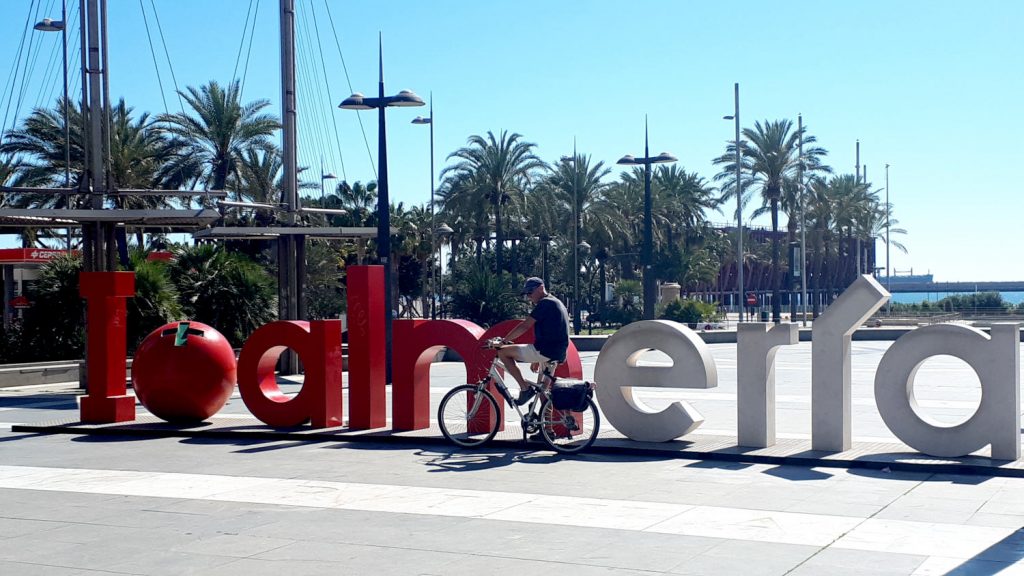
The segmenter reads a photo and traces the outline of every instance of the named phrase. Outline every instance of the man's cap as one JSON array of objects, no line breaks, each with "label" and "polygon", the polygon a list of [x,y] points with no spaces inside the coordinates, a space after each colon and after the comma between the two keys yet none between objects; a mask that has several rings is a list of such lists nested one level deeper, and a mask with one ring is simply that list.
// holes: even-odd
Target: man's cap
[{"label": "man's cap", "polygon": [[527,295],[531,292],[536,288],[544,285],[543,279],[536,277],[529,277],[525,282],[521,291],[521,295]]}]

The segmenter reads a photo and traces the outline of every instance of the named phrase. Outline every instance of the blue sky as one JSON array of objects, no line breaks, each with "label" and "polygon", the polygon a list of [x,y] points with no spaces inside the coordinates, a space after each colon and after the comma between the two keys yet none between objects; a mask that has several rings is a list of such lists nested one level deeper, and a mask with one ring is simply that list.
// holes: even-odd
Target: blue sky
[{"label": "blue sky", "polygon": [[[326,170],[363,182],[375,178],[376,114],[360,112],[372,157],[368,154],[356,113],[335,108],[350,91],[334,39],[336,32],[353,89],[371,94],[377,90],[377,37],[383,35],[386,90],[390,95],[406,87],[434,100],[436,165],[439,173],[447,156],[473,134],[510,130],[537,144],[537,154],[549,162],[571,152],[574,138],[579,151],[609,165],[624,154],[642,154],[644,115],[650,119],[651,152],[671,151],[685,168],[710,180],[719,171],[711,164],[733,134],[733,124],[720,118],[733,110],[733,82],[740,82],[742,125],[803,115],[807,128],[830,153],[826,161],[839,173],[853,173],[857,139],[870,182],[884,188],[884,165],[890,164],[890,194],[909,254],[892,253],[894,270],[933,273],[937,280],[1024,280],[1024,259],[1005,257],[1018,242],[1015,203],[1023,190],[1016,172],[1024,162],[1017,139],[1024,130],[1024,45],[1016,29],[1024,19],[1024,3],[1017,1],[784,2],[622,1],[455,0],[364,2],[326,0],[336,27],[332,29],[323,0],[297,0],[300,42],[308,42],[300,52],[300,161],[316,173],[322,155]],[[162,97],[138,1],[110,0],[111,94],[151,113],[180,109],[151,8],[157,7],[178,87],[230,81],[250,0],[144,0],[164,86]],[[427,108],[388,110],[389,173],[393,198],[413,205],[429,200],[429,129],[409,122]],[[273,113],[281,113],[277,0],[260,0],[243,99],[269,99]],[[2,0],[4,15],[0,20],[0,78],[10,78],[25,21],[59,14],[59,0]],[[44,85],[48,56],[59,75],[59,34],[37,37],[39,55],[19,115],[60,90],[57,84]],[[711,221],[726,222],[732,214],[711,214]],[[321,63],[314,30],[318,29],[324,58]]]}]

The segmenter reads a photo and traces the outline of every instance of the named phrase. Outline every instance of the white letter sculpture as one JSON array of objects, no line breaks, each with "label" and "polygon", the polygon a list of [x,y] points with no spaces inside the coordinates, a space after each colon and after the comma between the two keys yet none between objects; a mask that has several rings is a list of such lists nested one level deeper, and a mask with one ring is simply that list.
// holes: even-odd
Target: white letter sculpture
[{"label": "white letter sculpture", "polygon": [[[884,422],[897,437],[909,446],[923,453],[943,457],[964,456],[991,444],[991,458],[1016,460],[1021,456],[1019,378],[1019,324],[997,324],[991,328],[991,338],[978,329],[956,325],[936,325],[923,327],[899,338],[884,355],[876,372],[874,388],[877,406]],[[945,354],[961,359],[970,365],[979,377],[982,390],[980,405],[968,420],[953,426],[944,426],[922,415],[918,408],[913,389],[916,371],[928,357]]]},{"label": "white letter sculpture", "polygon": [[852,444],[851,425],[851,369],[850,348],[851,336],[858,327],[888,300],[890,294],[871,276],[862,275],[828,307],[822,315],[813,322],[812,335],[812,449],[837,452],[849,450]]},{"label": "white letter sculpture", "polygon": [[[595,368],[597,395],[603,414],[611,425],[626,436],[637,441],[662,442],[671,440],[689,433],[701,425],[705,419],[686,402],[675,402],[660,412],[649,411],[634,395],[634,387],[683,388],[709,388],[717,386],[717,370],[706,344],[690,329],[679,323],[661,320],[633,322],[617,331],[603,346]],[[639,357],[649,349],[656,349],[669,356],[674,364],[670,367],[638,365]]]},{"label": "white letter sculpture", "polygon": [[737,423],[738,445],[763,448],[776,444],[775,385],[775,355],[780,346],[797,344],[799,339],[798,326],[794,324],[743,323],[738,325],[737,342]]}]

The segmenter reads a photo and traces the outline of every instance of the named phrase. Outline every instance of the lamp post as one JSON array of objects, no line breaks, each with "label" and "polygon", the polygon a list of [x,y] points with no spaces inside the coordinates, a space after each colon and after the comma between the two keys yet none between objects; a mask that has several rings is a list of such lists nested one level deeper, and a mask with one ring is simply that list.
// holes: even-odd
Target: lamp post
[{"label": "lamp post", "polygon": [[[34,25],[34,29],[45,32],[60,31],[62,36],[63,107],[65,146],[65,188],[71,188],[70,175],[70,129],[68,90],[69,92],[68,79],[66,13],[66,0],[62,0],[61,20],[57,21],[47,18]],[[68,227],[66,242],[68,251],[71,251],[71,231]],[[71,193],[67,192],[65,198],[65,207],[70,209]]]},{"label": "lamp post", "polygon": [[325,180],[332,179],[337,179],[337,176],[332,172],[325,172],[324,169],[323,158],[321,158],[321,207],[326,209],[325,198]]},{"label": "lamp post", "polygon": [[572,165],[572,207],[573,229],[573,256],[572,260],[573,280],[573,331],[575,335],[580,335],[581,313],[579,302],[579,250],[581,246],[579,240],[580,218],[580,209],[578,195],[578,158],[574,139],[574,152],[572,157],[561,156],[561,161]]},{"label": "lamp post", "polygon": [[801,293],[802,315],[802,326],[807,327],[807,265],[806,252],[805,217],[806,187],[803,174],[804,161],[802,151],[803,137],[802,115],[798,115],[799,154],[798,175],[798,180],[800,192],[799,198],[800,205],[801,255]]},{"label": "lamp post", "polygon": [[438,246],[438,293],[440,313],[441,318],[444,318],[443,297],[443,277],[444,273],[443,262],[443,244],[451,235],[455,231],[445,223],[443,223],[433,231],[436,235],[441,237],[441,242]]},{"label": "lamp post", "polygon": [[390,239],[390,206],[388,189],[385,107],[401,107],[424,106],[424,101],[412,91],[404,90],[393,96],[385,96],[384,90],[382,44],[379,40],[379,87],[378,98],[367,97],[360,93],[354,93],[339,104],[340,109],[358,110],[377,109],[379,129],[378,138],[378,184],[377,213],[378,217],[377,246],[378,259],[385,268],[385,290],[386,296],[385,323],[386,380],[389,384],[392,380],[392,328],[393,310],[391,246]]},{"label": "lamp post", "polygon": [[[432,247],[437,246],[436,237],[439,229],[436,225],[435,202],[435,182],[434,159],[434,117],[432,107],[432,91],[430,97],[430,113],[429,117],[418,116],[412,120],[412,124],[425,125],[429,125],[430,129],[430,202],[431,224],[432,233],[431,242]],[[435,267],[431,266],[431,288],[434,293],[431,298],[431,318],[436,320],[437,284],[435,272]],[[448,228],[450,234],[452,229]]]},{"label": "lamp post", "polygon": [[890,268],[890,228],[891,206],[889,203],[889,164],[885,164],[885,180],[886,202],[886,290],[890,293],[890,297],[887,303],[887,315],[891,317],[891,291]]},{"label": "lamp post", "polygon": [[625,165],[644,165],[644,230],[642,252],[641,256],[643,268],[643,317],[648,320],[654,319],[655,313],[656,287],[653,275],[653,222],[651,200],[651,164],[674,162],[678,159],[667,152],[663,152],[653,157],[649,156],[649,146],[647,124],[647,120],[645,115],[645,144],[644,157],[636,158],[631,155],[627,155],[618,160],[616,164]]},{"label": "lamp post", "polygon": [[735,120],[735,171],[737,207],[737,269],[739,313],[739,322],[743,322],[746,296],[744,286],[743,236],[742,213],[741,156],[740,125],[739,90],[739,83],[734,83],[734,96],[735,108],[734,115],[722,116],[726,120]]}]

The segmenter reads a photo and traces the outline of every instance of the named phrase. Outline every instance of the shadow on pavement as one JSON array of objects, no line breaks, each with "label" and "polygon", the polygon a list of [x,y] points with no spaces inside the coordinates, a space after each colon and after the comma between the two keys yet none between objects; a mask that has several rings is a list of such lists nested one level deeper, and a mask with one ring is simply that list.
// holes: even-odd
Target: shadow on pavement
[{"label": "shadow on pavement", "polygon": [[782,465],[765,470],[763,473],[787,480],[794,481],[824,480],[833,477],[833,475],[813,468],[806,468]]},{"label": "shadow on pavement", "polygon": [[523,449],[500,452],[475,452],[457,449],[453,449],[449,451],[437,450],[420,450],[415,453],[420,456],[433,457],[433,459],[424,463],[431,468],[430,472],[470,472],[496,468],[510,465],[514,463],[533,463],[546,464],[564,459],[558,455],[538,453],[529,449]]}]

